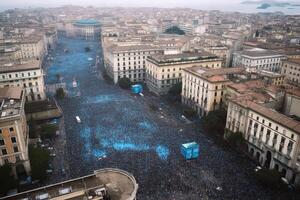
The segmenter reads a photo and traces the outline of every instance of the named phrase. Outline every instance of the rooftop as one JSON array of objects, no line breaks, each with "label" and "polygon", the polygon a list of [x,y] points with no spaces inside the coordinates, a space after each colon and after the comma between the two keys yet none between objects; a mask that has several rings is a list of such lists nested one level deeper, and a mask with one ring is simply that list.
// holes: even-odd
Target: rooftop
[{"label": "rooftop", "polygon": [[148,57],[148,60],[157,64],[180,63],[185,62],[192,62],[212,60],[217,61],[223,61],[219,57],[213,54],[207,53],[208,52],[204,52],[202,53],[189,53],[173,54],[169,55],[159,54],[152,55]]},{"label": "rooftop", "polygon": [[250,100],[246,99],[235,98],[237,99],[232,99],[233,102],[238,104],[243,107],[248,108],[279,124],[299,134],[300,134],[300,122],[299,122],[280,113],[272,109],[265,107]]},{"label": "rooftop", "polygon": [[241,55],[252,57],[260,57],[277,56],[283,56],[283,54],[281,54],[275,51],[263,49],[257,48],[253,48],[255,49],[245,50],[240,52]]},{"label": "rooftop", "polygon": [[300,58],[296,59],[297,58],[293,59],[290,59],[286,60],[286,61],[291,63],[300,65]]},{"label": "rooftop", "polygon": [[100,22],[94,19],[80,19],[82,20],[77,20],[75,23],[75,25],[100,25]]},{"label": "rooftop", "polygon": [[29,70],[40,69],[41,65],[39,60],[31,60],[31,61],[20,63],[0,63],[0,72],[5,73],[11,72],[24,71]]},{"label": "rooftop", "polygon": [[0,88],[0,120],[5,118],[12,117],[19,114],[20,113],[23,106],[22,103],[23,89],[20,87],[3,87],[5,88]]},{"label": "rooftop", "polygon": [[189,72],[206,80],[212,82],[220,82],[229,81],[229,78],[225,75],[233,74],[237,74],[241,73],[245,71],[245,68],[241,67],[227,68],[222,68],[214,69],[197,66],[194,66],[194,67],[183,69],[185,71]]},{"label": "rooftop", "polygon": [[124,46],[114,45],[109,48],[109,51],[116,53],[121,53],[131,51],[136,51],[134,52],[140,51],[157,50],[161,50],[161,48],[149,45],[128,45]]},{"label": "rooftop", "polygon": [[138,186],[135,179],[132,175],[125,171],[117,169],[109,168],[104,169],[96,170],[93,174],[78,178],[58,183],[35,189],[27,191],[6,197],[0,199],[15,200],[31,200],[40,199],[37,197],[45,197],[45,199],[55,199],[59,200],[68,199],[89,199],[93,200],[100,199],[107,194],[109,195],[111,200],[134,200],[137,192]]}]

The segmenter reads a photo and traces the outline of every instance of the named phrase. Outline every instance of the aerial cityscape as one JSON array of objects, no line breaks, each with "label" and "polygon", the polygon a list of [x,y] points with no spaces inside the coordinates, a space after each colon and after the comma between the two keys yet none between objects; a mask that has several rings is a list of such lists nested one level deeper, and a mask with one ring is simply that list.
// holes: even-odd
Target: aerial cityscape
[{"label": "aerial cityscape", "polygon": [[91,0],[83,1],[75,0],[31,1],[11,0],[0,4],[0,199],[19,200],[73,199],[80,200],[211,200],[227,199],[248,200],[300,200],[300,2],[273,0],[227,1],[215,0],[200,2],[195,0],[137,1],[133,0],[108,2]]}]

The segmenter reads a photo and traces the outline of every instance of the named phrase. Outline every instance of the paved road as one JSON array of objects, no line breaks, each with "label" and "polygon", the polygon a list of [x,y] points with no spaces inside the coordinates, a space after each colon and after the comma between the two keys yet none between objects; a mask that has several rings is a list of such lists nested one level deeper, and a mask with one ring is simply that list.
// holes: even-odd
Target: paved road
[{"label": "paved road", "polygon": [[[96,169],[106,167],[117,167],[131,172],[137,179],[139,186],[138,198],[143,200],[154,199],[262,199],[274,199],[270,191],[259,186],[252,176],[253,165],[250,161],[216,145],[212,139],[202,132],[197,124],[188,123],[180,118],[181,114],[177,106],[167,104],[164,100],[146,93],[144,97],[132,95],[129,91],[122,90],[116,86],[106,82],[101,73],[95,73],[95,62],[97,54],[102,61],[101,48],[97,42],[72,39],[60,38],[58,47],[52,55],[54,59],[46,64],[47,71],[46,84],[57,84],[56,74],[60,74],[68,90],[69,97],[59,102],[64,112],[64,117],[60,125],[66,129],[61,134],[56,145],[57,157],[55,163],[55,168],[65,167],[67,176],[63,177],[58,169],[50,181],[54,182],[61,179],[78,177],[92,172]],[[185,162],[180,153],[180,144],[195,141],[200,144],[200,159]],[[150,107],[151,103],[161,107],[162,111],[153,111]],[[72,80],[77,79],[78,87],[72,89]],[[81,118],[82,123],[77,123],[75,119],[77,115]],[[84,47],[91,46],[91,52],[85,52]],[[62,51],[66,48],[70,49],[67,54]],[[221,191],[217,191],[216,187],[222,187]],[[104,67],[100,63],[100,68]]]}]

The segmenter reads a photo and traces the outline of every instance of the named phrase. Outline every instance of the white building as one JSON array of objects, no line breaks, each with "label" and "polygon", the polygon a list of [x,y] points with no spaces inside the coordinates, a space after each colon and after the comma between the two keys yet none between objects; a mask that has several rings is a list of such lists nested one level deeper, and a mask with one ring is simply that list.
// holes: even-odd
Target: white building
[{"label": "white building", "polygon": [[258,104],[246,98],[239,97],[239,98],[229,100],[226,126],[225,137],[226,137],[230,134],[234,134],[238,132],[241,132],[247,144],[249,153],[261,165],[271,169],[275,169],[282,173],[282,176],[286,178],[291,184],[300,184],[300,122],[286,116],[271,109]]},{"label": "white building", "polygon": [[300,86],[300,60],[299,58],[297,59],[288,59],[283,61],[282,63],[282,67],[281,72],[286,78],[288,82],[294,85],[299,86]]},{"label": "white building", "polygon": [[0,66],[0,88],[7,87],[23,87],[25,92],[26,100],[31,101],[43,100],[46,98],[44,84],[43,72],[41,66],[41,62],[38,60],[31,60],[31,61],[19,63],[2,63]]},{"label": "white building", "polygon": [[105,51],[105,64],[106,70],[109,76],[113,79],[114,83],[118,83],[118,79],[127,77],[133,82],[143,82],[145,79],[146,60],[148,56],[157,53],[162,53],[162,49],[148,45],[133,45],[131,46],[117,46],[107,47]]},{"label": "white building", "polygon": [[42,36],[37,35],[33,35],[29,38],[25,38],[19,43],[21,50],[22,59],[24,60],[33,59],[38,59],[42,60],[46,52],[44,40],[44,37]]},{"label": "white building", "polygon": [[252,68],[260,70],[263,69],[265,70],[279,72],[281,68],[281,60],[286,57],[282,54],[278,53],[274,51],[256,48],[248,50],[240,51],[233,53],[233,64],[232,62],[233,67],[239,66],[243,66],[247,68]]}]

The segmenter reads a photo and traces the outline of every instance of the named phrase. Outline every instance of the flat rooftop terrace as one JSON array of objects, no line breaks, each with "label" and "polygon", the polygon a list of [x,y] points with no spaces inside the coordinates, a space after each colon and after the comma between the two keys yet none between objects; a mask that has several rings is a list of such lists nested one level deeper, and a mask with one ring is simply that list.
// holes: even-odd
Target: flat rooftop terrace
[{"label": "flat rooftop terrace", "polygon": [[48,199],[62,200],[67,199],[102,199],[100,194],[96,191],[104,191],[104,187],[106,192],[102,192],[109,195],[111,200],[133,200],[135,199],[138,186],[135,179],[132,175],[125,171],[117,169],[109,168],[97,170],[93,174],[62,182],[31,190],[20,193],[6,197],[0,199],[15,200],[25,200]]},{"label": "flat rooftop terrace", "polygon": [[208,53],[204,52],[206,53],[185,53],[170,55],[156,54],[149,57],[148,58],[149,61],[158,64],[158,65],[163,64],[176,63],[193,62],[209,60],[221,60],[219,61],[223,60],[221,59],[217,56],[213,54]]}]

